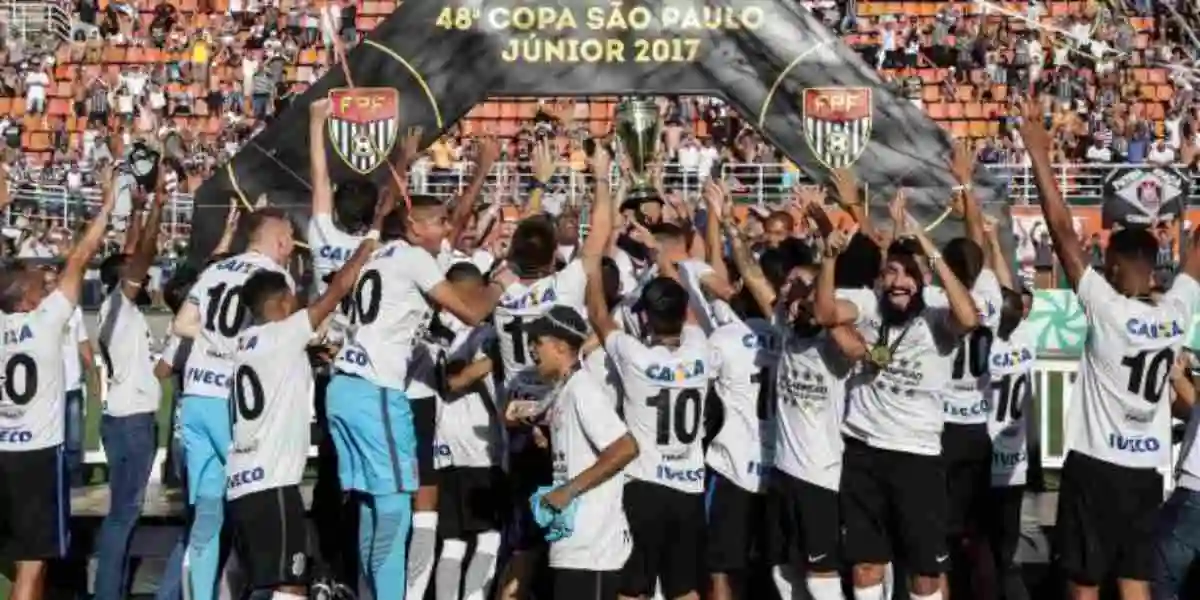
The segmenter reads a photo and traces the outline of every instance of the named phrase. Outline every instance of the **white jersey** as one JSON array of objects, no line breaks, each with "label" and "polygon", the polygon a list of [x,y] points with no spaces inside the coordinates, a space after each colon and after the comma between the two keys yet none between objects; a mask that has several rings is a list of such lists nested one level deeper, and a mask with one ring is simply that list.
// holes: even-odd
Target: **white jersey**
[{"label": "white jersey", "polygon": [[[701,329],[706,335],[712,332],[715,328],[738,319],[732,309],[726,302],[709,297],[701,282],[703,278],[711,275],[714,271],[710,264],[698,259],[687,259],[678,263],[679,281],[689,295],[689,303]],[[657,264],[650,266],[642,275],[635,289],[629,294],[622,306],[621,320],[626,330],[636,337],[642,337],[639,322],[633,312],[633,307],[640,298],[645,285],[660,274]]]},{"label": "white jersey", "polygon": [[426,295],[445,280],[433,256],[425,250],[398,239],[376,250],[361,271],[354,291],[355,325],[334,362],[338,371],[361,377],[380,387],[403,391],[407,388],[409,362],[416,344],[426,336],[433,312]]},{"label": "white jersey", "polygon": [[65,391],[70,392],[81,391],[85,380],[83,372],[80,345],[90,340],[84,322],[82,310],[77,306],[72,315],[64,332],[62,340],[63,347]]},{"label": "white jersey", "polygon": [[1191,320],[1200,305],[1200,284],[1186,274],[1177,275],[1171,288],[1156,305],[1123,296],[1115,291],[1103,276],[1089,267],[1079,281],[1077,295],[1088,324],[1088,333],[1066,420],[1068,448],[1100,460],[1130,468],[1161,468],[1169,465],[1170,431],[1169,402],[1161,402],[1169,392],[1168,377]]},{"label": "white jersey", "polygon": [[834,491],[839,490],[844,444],[840,431],[845,410],[846,382],[852,366],[825,330],[813,336],[800,336],[790,328],[779,327],[784,339],[776,377],[776,409],[775,468],[792,477]]},{"label": "white jersey", "polygon": [[[578,370],[564,384],[549,414],[550,435],[553,463],[553,483],[557,488],[594,465],[600,453],[629,432],[610,401],[602,395],[600,383],[584,370]],[[621,569],[632,551],[632,541],[623,506],[624,477],[617,474],[573,500],[577,503],[573,532],[570,536],[550,544],[549,563],[552,568],[591,571],[616,571]]]},{"label": "white jersey", "polygon": [[443,369],[445,365],[445,348],[438,342],[427,339],[422,339],[414,344],[408,367],[405,391],[406,397],[411,400],[415,399],[440,398],[443,386]]},{"label": "white jersey", "polygon": [[582,369],[589,371],[595,381],[600,382],[603,387],[605,397],[609,399],[615,406],[619,406],[623,395],[623,391],[616,365],[603,347],[596,347],[583,358]]},{"label": "white jersey", "polygon": [[233,407],[233,430],[226,468],[226,495],[231,500],[263,490],[298,485],[302,479],[310,443],[310,425],[309,408],[313,403],[314,381],[306,348],[314,332],[308,312],[302,309],[284,320],[252,327],[240,335],[234,360]]},{"label": "white jersey", "polygon": [[1028,466],[1027,443],[1027,409],[1032,408],[1034,366],[1036,362],[1036,344],[1027,338],[1028,334],[1019,327],[1010,335],[1009,340],[994,339],[990,364],[991,377],[988,403],[991,413],[988,425],[993,447],[991,475],[993,487],[1020,486],[1026,483]]},{"label": "white jersey", "polygon": [[932,456],[940,456],[943,419],[942,394],[948,385],[957,339],[948,326],[952,316],[949,308],[931,306],[902,326],[885,328],[886,338],[881,340],[882,321],[877,293],[869,289],[838,290],[837,295],[854,303],[859,314],[855,324],[868,347],[883,344],[892,351],[890,365],[877,372],[866,372],[848,380],[847,406],[842,433],[876,448]]},{"label": "white jersey", "polygon": [[627,468],[627,474],[632,478],[662,485],[689,493],[702,493],[705,474],[704,458],[702,449],[704,405],[713,371],[711,352],[703,332],[695,325],[685,325],[676,350],[661,346],[648,347],[627,333],[619,331],[611,332],[605,341],[605,348],[616,364],[624,389],[623,415],[639,447],[639,455]]},{"label": "white jersey", "polygon": [[[340,270],[356,252],[364,237],[347,233],[337,227],[330,214],[314,214],[309,221],[307,236],[313,258],[314,290],[317,296],[323,294],[328,286],[326,278]],[[350,326],[350,315],[353,314],[352,306],[353,296],[348,294],[341,303],[337,311],[332,315],[331,328],[335,339],[339,339]]]},{"label": "white jersey", "polygon": [[[943,408],[946,423],[981,425],[988,421],[989,408],[985,401],[990,383],[989,359],[991,355],[990,347],[994,340],[1000,317],[999,308],[1002,302],[1001,286],[993,271],[985,268],[981,272],[970,291],[980,316],[980,326],[961,338],[955,353],[950,384],[943,394]],[[943,289],[927,285],[925,297],[929,306],[948,307],[948,301]]]},{"label": "white jersey", "polygon": [[135,303],[129,300],[121,290],[121,286],[116,286],[103,301],[99,313],[99,348],[107,369],[108,381],[103,407],[104,414],[119,417],[157,411],[161,398],[161,386],[154,372],[154,360],[151,350],[152,339],[150,329],[143,313]]},{"label": "white jersey", "polygon": [[[435,467],[440,469],[451,467],[482,467],[501,466],[502,460],[503,431],[497,410],[495,378],[487,376],[459,394],[446,391],[440,400],[435,437]],[[495,342],[495,331],[490,325],[484,325],[460,334],[450,347],[446,357],[446,365],[457,363],[469,364],[489,356],[488,351]]]},{"label": "white jersey", "polygon": [[249,309],[242,302],[241,295],[242,287],[251,276],[262,269],[283,273],[293,291],[295,286],[291,277],[283,267],[268,257],[258,252],[247,252],[207,266],[189,292],[187,301],[199,309],[201,333],[195,340],[188,359],[184,376],[184,395],[191,396],[227,399],[230,391],[232,368],[231,356],[236,349],[236,339],[248,322]]},{"label": "white jersey", "polygon": [[17,452],[43,449],[63,444],[64,439],[65,391],[62,341],[65,329],[76,307],[60,291],[53,291],[32,312],[7,314],[0,313],[0,323],[3,333],[3,343],[0,350],[0,452]]},{"label": "white jersey", "polygon": [[587,277],[581,260],[574,260],[560,271],[532,282],[515,282],[508,287],[500,298],[495,309],[494,322],[499,342],[503,380],[506,387],[524,370],[534,365],[528,336],[524,329],[527,324],[541,316],[554,305],[566,305],[586,315],[584,304]]},{"label": "white jersey", "polygon": [[716,397],[722,402],[724,419],[722,426],[708,448],[706,460],[708,466],[736,485],[750,492],[761,492],[765,490],[763,475],[768,473],[773,463],[775,424],[773,389],[774,368],[779,356],[780,337],[773,326],[761,319],[753,319],[748,322],[737,320],[717,328],[708,338],[715,364],[713,385]]}]

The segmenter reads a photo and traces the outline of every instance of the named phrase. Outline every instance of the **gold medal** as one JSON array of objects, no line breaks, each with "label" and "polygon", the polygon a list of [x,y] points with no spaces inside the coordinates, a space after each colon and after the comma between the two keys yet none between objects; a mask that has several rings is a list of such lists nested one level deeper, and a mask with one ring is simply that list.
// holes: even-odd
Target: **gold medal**
[{"label": "gold medal", "polygon": [[880,368],[884,368],[888,366],[892,359],[892,350],[885,345],[874,345],[869,351],[868,356],[868,361]]}]

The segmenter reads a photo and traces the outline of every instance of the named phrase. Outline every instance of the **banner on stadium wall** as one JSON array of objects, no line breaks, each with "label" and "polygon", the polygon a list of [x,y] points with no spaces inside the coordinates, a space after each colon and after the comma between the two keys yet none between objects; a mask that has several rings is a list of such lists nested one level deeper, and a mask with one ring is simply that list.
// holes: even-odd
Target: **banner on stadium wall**
[{"label": "banner on stadium wall", "polygon": [[1104,184],[1104,199],[1101,211],[1101,219],[1104,229],[1110,229],[1117,223],[1124,227],[1150,227],[1162,222],[1172,222],[1183,212],[1190,189],[1190,178],[1181,170],[1172,166],[1128,166],[1115,168],[1107,175]]},{"label": "banner on stadium wall", "polygon": [[[894,94],[856,52],[794,0],[640,0],[601,4],[585,0],[469,0],[453,4],[437,0],[406,0],[350,52],[346,62],[354,87],[396,90],[395,113],[342,116],[361,126],[372,118],[384,133],[421,125],[426,146],[475,106],[491,97],[656,95],[708,95],[722,97],[768,140],[817,181],[828,180],[828,165],[850,165],[875,197],[890,197],[898,187],[907,190],[911,213],[923,223],[940,222],[954,181],[949,168],[949,136],[913,103]],[[220,236],[230,196],[247,206],[264,193],[272,204],[289,207],[302,222],[309,207],[308,108],[314,100],[351,86],[341,68],[334,67],[239,151],[235,157],[197,190],[191,245],[193,260],[206,256]],[[381,145],[369,135],[328,142],[330,172],[335,183],[365,176],[381,184],[391,176],[381,160],[343,160],[334,148],[348,151]],[[975,189],[990,197],[999,182],[980,169]],[[932,233],[944,240],[961,232],[961,225],[949,220]]]}]

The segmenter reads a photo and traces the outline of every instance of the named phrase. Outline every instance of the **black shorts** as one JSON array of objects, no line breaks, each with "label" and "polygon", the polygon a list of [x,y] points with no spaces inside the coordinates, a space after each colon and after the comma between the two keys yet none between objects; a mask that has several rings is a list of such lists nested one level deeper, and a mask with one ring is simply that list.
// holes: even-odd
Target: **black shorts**
[{"label": "black shorts", "polygon": [[[844,526],[844,556],[850,564],[885,564],[898,558],[912,574],[931,576],[945,572],[949,566],[946,538],[946,518],[947,506],[945,464],[942,457],[921,455],[873,448],[856,439],[846,438],[839,502]],[[893,547],[901,549],[902,557],[893,557]]]},{"label": "black shorts", "polygon": [[756,555],[761,552],[765,520],[765,496],[741,488],[719,473],[711,470],[707,486],[707,517],[706,564],[710,573],[732,573],[745,570]]},{"label": "black shorts", "polygon": [[65,462],[61,445],[37,450],[10,452],[0,452],[0,561],[33,561],[66,557],[69,542],[69,520],[70,502],[65,471]]},{"label": "black shorts", "polygon": [[514,551],[542,549],[547,546],[542,529],[534,521],[530,506],[530,497],[541,487],[552,483],[552,461],[548,450],[537,447],[533,440],[532,435],[524,432],[511,432],[510,443],[508,486],[510,497],[511,518],[508,519],[508,530],[506,537]]},{"label": "black shorts", "polygon": [[620,578],[620,571],[588,571],[572,569],[552,569],[553,585],[553,598],[557,599],[586,600],[617,600]]},{"label": "black shorts", "polygon": [[271,589],[283,586],[307,586],[310,574],[308,560],[307,523],[303,502],[298,485],[260,491],[229,501],[228,510],[240,559],[245,561],[250,587],[255,590]]},{"label": "black shorts", "polygon": [[444,539],[463,539],[487,531],[498,531],[503,518],[507,513],[508,494],[503,473],[498,467],[454,467],[439,470],[438,513],[439,535]]},{"label": "black shorts", "polygon": [[791,565],[803,572],[833,572],[839,569],[841,526],[838,492],[795,478],[775,468],[771,475],[767,498],[767,522],[768,558],[772,565]]},{"label": "black shorts", "polygon": [[1120,466],[1073,451],[1068,454],[1062,469],[1058,501],[1056,530],[1062,567],[1070,580],[1081,585],[1098,585],[1110,577],[1149,581],[1152,575],[1156,518],[1164,494],[1162,476],[1155,469],[1135,469]]},{"label": "black shorts", "polygon": [[1010,569],[1015,561],[1015,556],[1021,533],[1021,515],[1025,486],[992,487],[986,497],[984,511],[989,517],[985,522],[985,531],[995,563],[1000,571]]},{"label": "black shorts", "polygon": [[623,503],[631,534],[633,545],[632,551],[621,572],[620,592],[624,596],[654,597],[657,581],[661,579],[663,595],[669,599],[700,591],[704,529],[704,499],[702,494],[691,494],[653,483],[631,480],[625,484]]},{"label": "black shorts", "polygon": [[437,486],[438,473],[434,467],[437,397],[427,397],[425,398],[414,398],[410,400],[413,416],[419,483],[421,487]]},{"label": "black shorts", "polygon": [[991,479],[992,443],[986,424],[970,425],[946,423],[942,435],[943,456],[946,463],[947,490],[949,506],[947,528],[949,535],[955,537],[980,533],[988,516],[983,510],[985,499],[990,489]]}]

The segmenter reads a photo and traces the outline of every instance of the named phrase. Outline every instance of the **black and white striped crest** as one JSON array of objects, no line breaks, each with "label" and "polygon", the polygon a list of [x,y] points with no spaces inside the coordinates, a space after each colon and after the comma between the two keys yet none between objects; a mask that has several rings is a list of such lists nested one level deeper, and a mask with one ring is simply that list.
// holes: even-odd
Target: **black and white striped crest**
[{"label": "black and white striped crest", "polygon": [[838,169],[851,166],[864,152],[870,140],[873,113],[870,88],[810,88],[804,90],[801,102],[805,139],[816,158],[829,169]]},{"label": "black and white striped crest", "polygon": [[399,129],[398,96],[396,90],[389,88],[344,88],[330,91],[331,109],[328,125],[330,139],[335,151],[350,168],[361,174],[368,174],[388,160],[397,139]]}]

